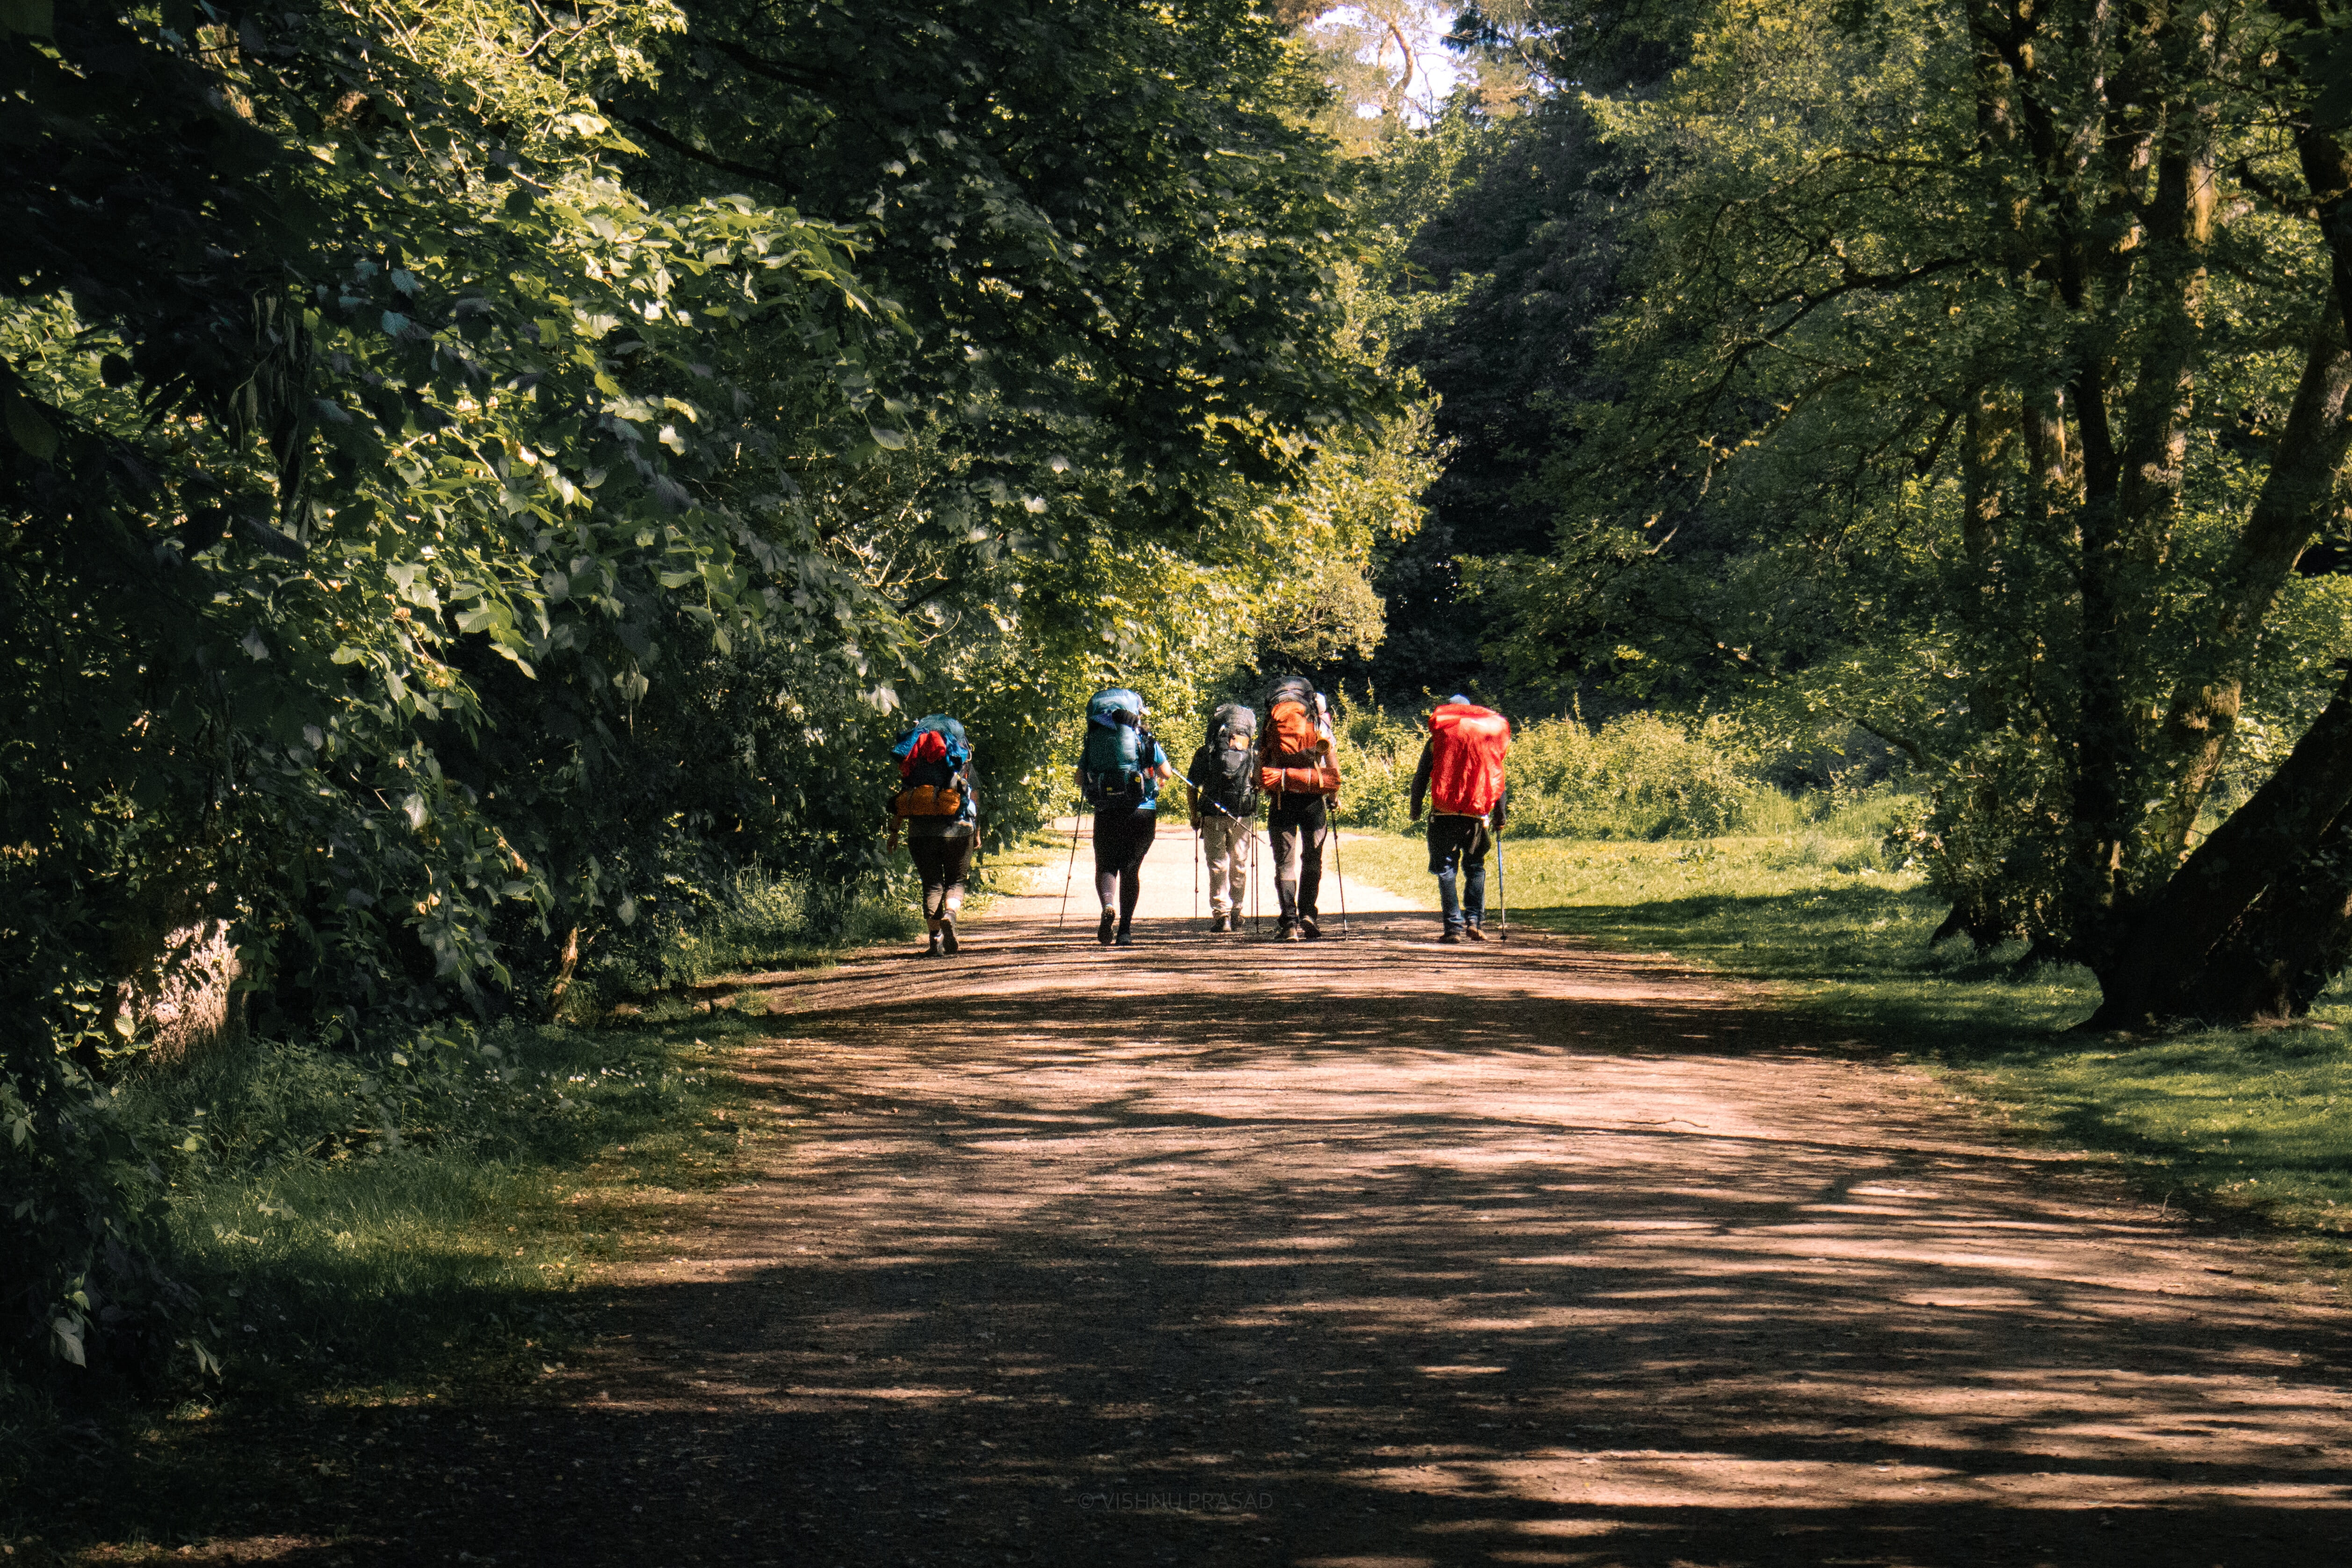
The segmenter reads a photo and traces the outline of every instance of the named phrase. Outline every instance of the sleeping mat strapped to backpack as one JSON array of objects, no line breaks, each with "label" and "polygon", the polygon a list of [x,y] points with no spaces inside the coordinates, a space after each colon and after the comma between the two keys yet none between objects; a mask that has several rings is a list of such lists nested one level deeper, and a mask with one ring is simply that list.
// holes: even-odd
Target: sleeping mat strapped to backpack
[{"label": "sleeping mat strapped to backpack", "polygon": [[1502,797],[1505,780],[1505,758],[1512,741],[1508,721],[1492,710],[1475,704],[1451,702],[1438,706],[1431,719],[1433,756],[1430,800],[1438,814],[1486,818]]},{"label": "sleeping mat strapped to backpack", "polygon": [[1304,677],[1289,676],[1276,681],[1267,693],[1267,725],[1260,744],[1260,782],[1263,789],[1273,794],[1333,795],[1341,787],[1330,730],[1319,696]]},{"label": "sleeping mat strapped to backpack", "polygon": [[1082,789],[1088,802],[1098,810],[1142,806],[1148,798],[1145,777],[1158,746],[1143,724],[1144,704],[1139,695],[1130,689],[1114,687],[1097,692],[1088,700],[1086,728],[1079,763]]}]

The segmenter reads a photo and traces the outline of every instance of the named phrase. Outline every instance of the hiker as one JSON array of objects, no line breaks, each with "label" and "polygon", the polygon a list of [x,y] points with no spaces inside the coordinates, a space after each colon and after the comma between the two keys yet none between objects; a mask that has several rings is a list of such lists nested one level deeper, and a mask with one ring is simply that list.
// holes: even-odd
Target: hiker
[{"label": "hiker", "polygon": [[1510,726],[1503,716],[1457,693],[1434,710],[1412,785],[1410,819],[1419,821],[1426,794],[1433,810],[1427,831],[1430,872],[1437,877],[1443,924],[1440,943],[1484,942],[1485,860],[1494,832],[1502,827],[1508,804],[1504,761],[1511,742]]},{"label": "hiker", "polygon": [[1340,782],[1328,707],[1323,696],[1304,677],[1287,676],[1275,682],[1266,695],[1266,722],[1260,742],[1260,785],[1270,799],[1267,826],[1275,854],[1276,892],[1280,908],[1277,940],[1318,939],[1318,904],[1323,852],[1329,831],[1329,817]]},{"label": "hiker", "polygon": [[1256,716],[1248,706],[1228,703],[1214,708],[1205,741],[1195,752],[1186,774],[1192,826],[1200,835],[1209,876],[1213,934],[1238,930],[1247,886],[1247,864],[1261,795],[1256,760]]},{"label": "hiker", "polygon": [[1159,783],[1172,773],[1166,754],[1144,724],[1146,710],[1139,693],[1116,686],[1097,693],[1089,700],[1077,778],[1082,793],[1094,810],[1094,851],[1097,891],[1102,907],[1097,937],[1102,946],[1132,946],[1132,917],[1140,889],[1140,868],[1156,834]]},{"label": "hiker", "polygon": [[928,940],[925,956],[953,956],[959,952],[956,924],[977,842],[977,790],[971,767],[972,754],[961,722],[945,715],[934,715],[919,719],[893,747],[902,783],[892,798],[888,851],[896,852],[902,825],[920,883]]}]

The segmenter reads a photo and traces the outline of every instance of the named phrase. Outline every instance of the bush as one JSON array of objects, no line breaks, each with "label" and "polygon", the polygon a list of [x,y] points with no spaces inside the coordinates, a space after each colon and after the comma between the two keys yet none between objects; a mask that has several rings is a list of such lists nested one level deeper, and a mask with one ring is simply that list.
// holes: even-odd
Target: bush
[{"label": "bush", "polygon": [[602,948],[586,954],[562,1009],[565,1019],[588,1023],[601,1017],[615,1003],[701,984],[730,972],[804,965],[839,947],[904,936],[912,927],[904,895],[909,873],[901,866],[867,891],[841,890],[751,870],[735,873],[705,888],[678,874],[666,877],[666,896],[627,930],[607,931]]},{"label": "bush", "polygon": [[[1759,784],[1754,747],[1730,722],[1717,716],[1691,725],[1647,713],[1622,716],[1595,729],[1575,717],[1534,720],[1517,727],[1509,768],[1512,830],[1528,836],[1648,840],[1710,837],[1734,831],[1762,799],[1785,800]],[[1426,732],[1423,727],[1368,705],[1342,705],[1336,731],[1343,780],[1344,821],[1351,825],[1402,831],[1409,823],[1411,784]]]},{"label": "bush", "polygon": [[1401,831],[1409,824],[1411,784],[1426,732],[1423,727],[1369,702],[1351,704],[1342,695],[1335,699],[1335,743],[1343,782],[1341,819],[1347,825]]},{"label": "bush", "polygon": [[1714,717],[1689,727],[1652,713],[1623,715],[1593,730],[1573,718],[1541,721],[1526,727],[1513,751],[1513,829],[1532,836],[1648,840],[1714,837],[1735,830],[1758,789],[1753,752],[1727,721]]}]

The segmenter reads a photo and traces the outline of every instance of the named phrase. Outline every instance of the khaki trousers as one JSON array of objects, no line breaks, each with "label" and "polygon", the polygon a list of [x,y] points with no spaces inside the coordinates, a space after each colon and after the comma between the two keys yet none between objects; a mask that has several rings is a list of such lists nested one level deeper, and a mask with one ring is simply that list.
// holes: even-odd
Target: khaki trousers
[{"label": "khaki trousers", "polygon": [[1211,807],[1202,808],[1201,836],[1208,870],[1212,915],[1241,914],[1246,898],[1249,855],[1255,821],[1237,821]]}]

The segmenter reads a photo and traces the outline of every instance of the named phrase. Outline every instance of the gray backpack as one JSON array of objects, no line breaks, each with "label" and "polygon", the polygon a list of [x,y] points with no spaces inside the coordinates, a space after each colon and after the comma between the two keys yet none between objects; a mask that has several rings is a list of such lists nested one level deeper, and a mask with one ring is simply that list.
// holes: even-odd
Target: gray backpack
[{"label": "gray backpack", "polygon": [[1203,792],[1204,800],[1235,820],[1254,819],[1261,797],[1256,752],[1257,730],[1256,715],[1245,706],[1226,703],[1214,709],[1204,743],[1212,758]]}]

